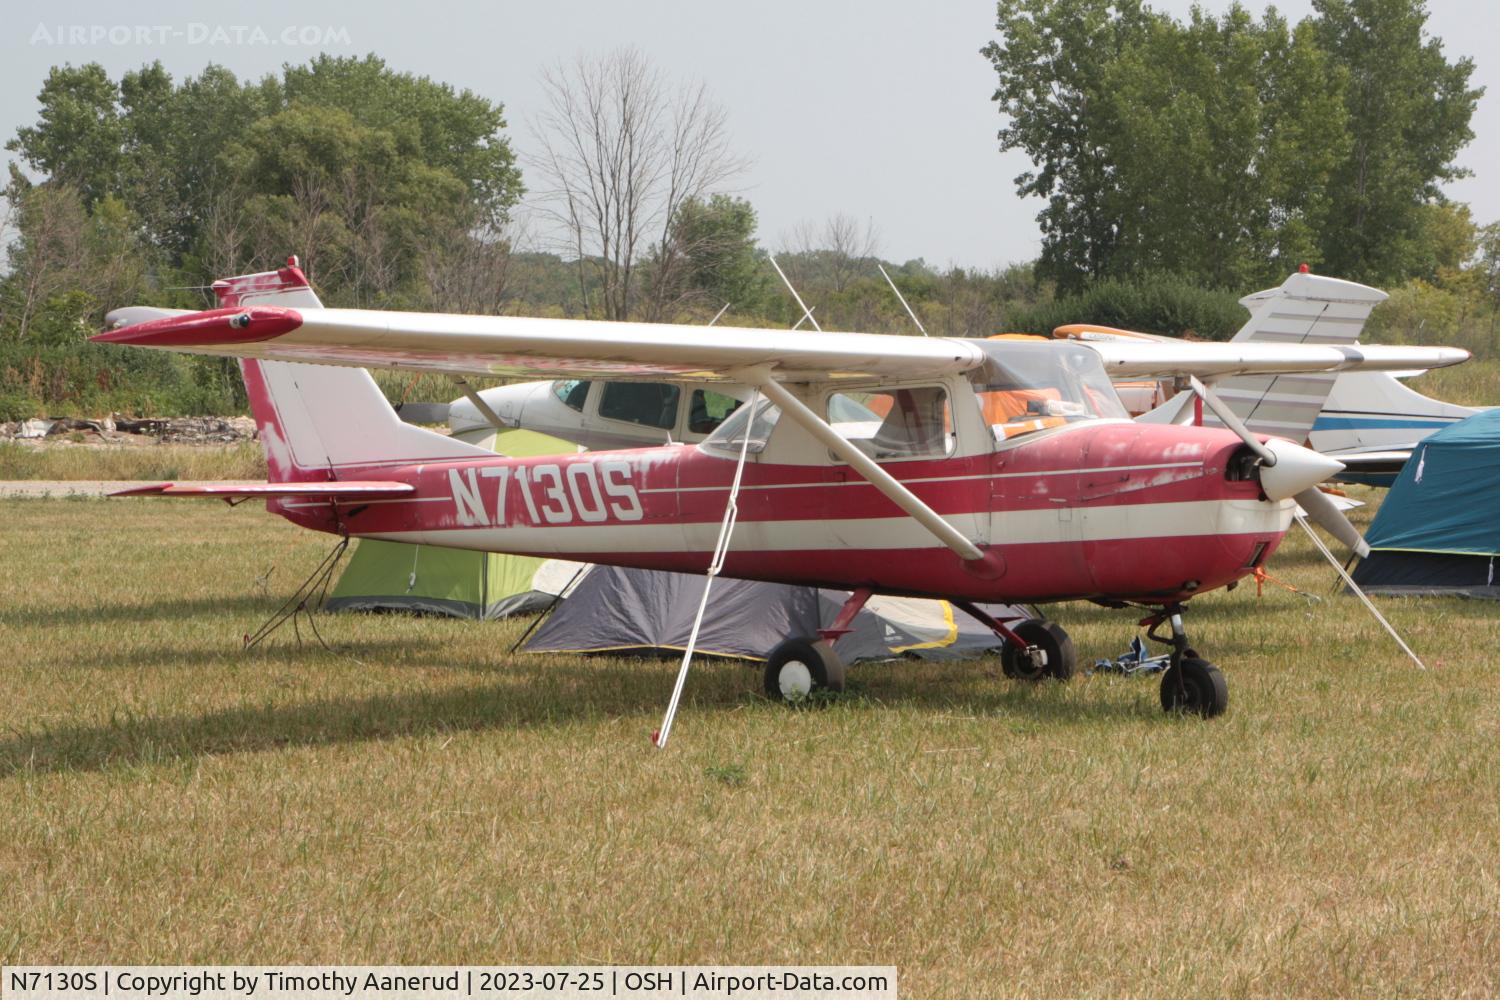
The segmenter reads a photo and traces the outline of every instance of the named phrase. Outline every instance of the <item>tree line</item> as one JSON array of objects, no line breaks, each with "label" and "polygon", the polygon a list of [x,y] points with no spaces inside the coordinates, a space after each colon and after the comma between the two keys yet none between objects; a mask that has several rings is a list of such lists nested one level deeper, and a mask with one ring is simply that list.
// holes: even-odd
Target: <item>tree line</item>
[{"label": "tree line", "polygon": [[[809,325],[771,267],[754,206],[734,191],[748,161],[733,144],[726,113],[702,86],[673,82],[633,50],[620,50],[547,69],[528,162],[519,162],[501,103],[366,58],[321,57],[254,81],[217,66],[176,81],[156,63],[113,79],[100,65],[54,67],[39,92],[39,116],[6,143],[13,156],[0,217],[0,420],[61,408],[217,412],[244,405],[233,367],[217,361],[88,346],[107,309],[132,302],[199,309],[214,278],[274,267],[295,251],[330,305],[772,326]],[[1500,227],[1476,225],[1466,206],[1444,199],[1478,97],[1469,60],[1448,61],[1427,33],[1421,0],[1316,0],[1314,14],[1293,26],[1269,8],[1258,20],[1237,5],[1218,18],[1197,9],[1181,22],[1134,0],[998,0],[997,39],[981,51],[996,71],[1000,148],[1025,150],[1034,166],[1014,181],[1020,195],[1042,199],[1040,257],[993,272],[884,260],[875,223],[836,213],[780,234],[775,257],[825,329],[916,332],[879,270],[884,266],[933,335],[970,336],[1088,321],[1172,334],[1226,337],[1244,318],[1237,297],[1278,282],[1297,265],[1397,289],[1391,316],[1434,315],[1426,330],[1483,350],[1492,342],[1500,294]]]}]

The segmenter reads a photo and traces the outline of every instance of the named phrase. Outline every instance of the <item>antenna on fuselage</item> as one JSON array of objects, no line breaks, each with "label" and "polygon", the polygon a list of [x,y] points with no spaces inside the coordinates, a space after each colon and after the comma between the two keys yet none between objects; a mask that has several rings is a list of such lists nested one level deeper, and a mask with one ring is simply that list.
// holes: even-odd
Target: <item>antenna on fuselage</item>
[{"label": "antenna on fuselage", "polygon": [[801,324],[803,320],[808,320],[816,331],[823,332],[812,314],[813,310],[806,305],[775,259],[774,255],[768,253],[767,257],[779,276],[803,311],[802,315],[791,329],[796,330]]},{"label": "antenna on fuselage", "polygon": [[877,261],[877,267],[900,302],[918,329],[924,337],[929,335],[913,310],[882,264]]}]

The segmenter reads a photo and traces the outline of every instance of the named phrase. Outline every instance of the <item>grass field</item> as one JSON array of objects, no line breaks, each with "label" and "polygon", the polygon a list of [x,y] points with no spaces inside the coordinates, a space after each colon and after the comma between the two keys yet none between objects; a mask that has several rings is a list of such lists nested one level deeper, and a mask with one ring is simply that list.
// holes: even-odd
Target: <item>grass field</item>
[{"label": "grass field", "polygon": [[258,442],[244,442],[233,445],[188,446],[177,444],[83,446],[49,441],[46,445],[37,446],[8,442],[0,444],[0,480],[246,480],[265,479],[267,474],[263,450]]},{"label": "grass field", "polygon": [[[1380,603],[1434,669],[1419,673],[1349,598],[1313,602],[1275,587],[1205,595],[1189,619],[1195,644],[1227,670],[1230,712],[1215,722],[1162,716],[1155,679],[1100,675],[1032,688],[1004,680],[995,661],[938,667],[906,662],[854,667],[850,694],[819,710],[787,710],[757,697],[758,671],[742,665],[700,664],[666,752],[650,747],[675,663],[506,655],[519,624],[325,616],[320,627],[339,652],[290,643],[244,654],[239,644],[320,559],[328,542],[253,509],[159,501],[0,501],[0,700],[0,961],[36,963],[788,962],[897,964],[904,996],[1494,996],[1500,955],[1500,609],[1487,602],[1384,600]],[[1129,614],[1071,605],[1054,607],[1088,660],[1122,651],[1132,633]],[[1302,538],[1292,537],[1270,569],[1308,591],[1326,595],[1332,577]]]}]

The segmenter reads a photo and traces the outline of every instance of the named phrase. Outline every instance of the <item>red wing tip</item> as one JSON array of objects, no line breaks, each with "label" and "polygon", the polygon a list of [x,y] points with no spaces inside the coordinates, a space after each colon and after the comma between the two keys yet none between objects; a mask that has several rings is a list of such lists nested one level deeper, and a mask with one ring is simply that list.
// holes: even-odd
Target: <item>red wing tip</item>
[{"label": "red wing tip", "polygon": [[122,344],[137,346],[177,348],[212,346],[227,346],[260,342],[277,338],[299,327],[304,322],[299,312],[290,308],[273,306],[223,308],[159,319],[98,333],[89,339],[94,342]]},{"label": "red wing tip", "polygon": [[171,483],[158,483],[131,487],[109,493],[107,496],[112,497],[140,495],[154,495],[164,493]]}]

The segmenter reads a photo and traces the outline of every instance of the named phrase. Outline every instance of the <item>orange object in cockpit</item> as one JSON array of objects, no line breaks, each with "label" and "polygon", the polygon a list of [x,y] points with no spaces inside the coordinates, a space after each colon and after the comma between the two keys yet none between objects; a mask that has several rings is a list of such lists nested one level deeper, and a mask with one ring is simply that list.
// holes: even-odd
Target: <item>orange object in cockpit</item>
[{"label": "orange object in cockpit", "polygon": [[998,424],[1032,416],[1042,415],[1038,409],[1032,409],[1030,404],[1034,402],[1043,403],[1050,400],[1058,400],[1062,398],[1060,391],[1052,388],[1033,389],[994,390],[978,394],[985,420],[989,424]]}]

